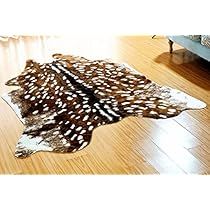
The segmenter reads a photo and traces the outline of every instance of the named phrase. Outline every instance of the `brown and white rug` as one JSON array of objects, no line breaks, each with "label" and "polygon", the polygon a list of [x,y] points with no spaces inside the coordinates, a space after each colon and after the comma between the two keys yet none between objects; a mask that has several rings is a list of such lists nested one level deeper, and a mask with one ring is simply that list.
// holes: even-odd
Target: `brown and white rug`
[{"label": "brown and white rug", "polygon": [[31,60],[27,61],[24,71],[18,76],[8,81],[6,84],[12,86],[19,86],[20,88],[12,91],[2,98],[11,106],[25,126],[25,130],[20,138],[15,151],[15,156],[23,158],[38,151],[69,152],[75,152],[84,148],[90,143],[92,133],[95,127],[116,122],[128,116],[140,116],[154,118],[167,118],[175,116],[188,109],[197,109],[204,108],[206,104],[180,91],[154,83],[127,65],[120,64],[105,60],[89,60],[82,57],[66,56],[58,54],[53,55],[54,60],[50,63],[41,64]]}]

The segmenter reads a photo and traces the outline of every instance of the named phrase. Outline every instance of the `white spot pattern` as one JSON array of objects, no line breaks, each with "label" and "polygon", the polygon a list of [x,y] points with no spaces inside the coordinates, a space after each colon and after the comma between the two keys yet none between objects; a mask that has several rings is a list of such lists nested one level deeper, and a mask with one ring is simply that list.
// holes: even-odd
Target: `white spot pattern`
[{"label": "white spot pattern", "polygon": [[[148,80],[144,75],[137,73],[131,68],[124,65],[114,63],[110,61],[97,60],[91,61],[82,57],[68,56],[64,56],[56,54],[52,63],[41,64],[29,60],[22,75],[7,82],[8,85],[18,84],[22,89],[11,93],[12,98],[19,102],[23,118],[26,118],[26,128],[30,137],[30,128],[33,136],[32,140],[36,138],[42,138],[40,145],[44,146],[42,150],[62,152],[74,152],[82,149],[88,145],[90,141],[93,129],[99,126],[119,121],[127,116],[142,116],[156,118],[166,118],[176,116],[183,110],[187,108],[187,102],[180,100],[173,100],[172,89],[166,87],[162,87]],[[38,146],[32,151],[20,147],[21,141],[17,148],[17,157],[25,157],[38,150]]]}]

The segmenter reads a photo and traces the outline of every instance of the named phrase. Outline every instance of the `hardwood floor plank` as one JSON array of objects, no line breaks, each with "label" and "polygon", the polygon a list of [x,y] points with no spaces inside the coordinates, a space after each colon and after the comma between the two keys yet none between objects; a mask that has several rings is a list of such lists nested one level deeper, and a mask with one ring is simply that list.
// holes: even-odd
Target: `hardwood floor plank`
[{"label": "hardwood floor plank", "polygon": [[200,123],[199,120],[194,118],[190,115],[186,113],[183,113],[185,114],[176,117],[175,121],[179,123],[181,125],[192,134],[197,138],[199,139],[201,145],[202,144],[204,146],[210,146],[210,141],[209,143],[210,137],[210,135],[209,124],[204,123]]},{"label": "hardwood floor plank", "polygon": [[[169,137],[177,135],[174,133],[170,134],[168,139],[162,138],[162,136],[157,133],[156,135],[152,136],[153,141],[169,158],[175,162],[175,164],[185,171],[187,173],[202,173],[208,170],[207,166],[203,164],[200,160],[195,157],[186,149],[180,145],[177,144],[176,139],[173,139]],[[142,127],[146,130],[148,135],[149,135],[151,131],[150,127],[151,123],[147,124],[143,124]],[[178,138],[179,138],[178,134],[177,137]]]},{"label": "hardwood floor plank", "polygon": [[150,163],[159,173],[164,174],[170,173],[171,174],[182,173],[180,174],[185,173],[182,169],[177,166],[175,162],[168,157],[166,153],[157,146],[152,140],[151,135],[148,135],[142,127],[143,123],[144,125],[144,120],[142,119],[140,120],[136,118],[132,117],[131,117],[128,122],[130,127],[129,131],[125,129],[128,125],[124,120],[123,126],[119,135],[120,135],[122,139],[127,139],[128,137],[131,138],[134,143],[133,148],[133,150],[137,150],[140,155],[143,155],[146,161]]},{"label": "hardwood floor plank", "polygon": [[[199,146],[197,146],[197,147],[189,149],[189,150],[193,155],[199,159],[204,163],[207,165],[209,165],[210,163],[210,153],[209,151],[204,149],[203,147]],[[208,168],[208,172],[210,172],[209,170]]]}]

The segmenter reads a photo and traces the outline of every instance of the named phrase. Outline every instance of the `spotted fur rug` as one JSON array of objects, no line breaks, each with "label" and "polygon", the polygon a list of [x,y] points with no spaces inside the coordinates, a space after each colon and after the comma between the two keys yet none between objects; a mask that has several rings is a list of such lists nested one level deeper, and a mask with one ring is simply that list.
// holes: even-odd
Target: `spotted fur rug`
[{"label": "spotted fur rug", "polygon": [[8,81],[6,85],[21,87],[2,97],[14,110],[25,126],[25,130],[20,138],[14,156],[24,158],[38,151],[71,152],[75,152],[84,148],[90,143],[92,133],[95,127],[116,122],[128,116],[140,116],[154,118],[169,118],[177,115],[184,110],[204,108],[206,104],[180,91],[154,83],[127,65],[120,64],[105,60],[89,60],[82,57],[66,56],[59,54],[54,54],[52,63],[47,63],[41,64],[31,60],[27,61],[24,71],[18,76]]}]

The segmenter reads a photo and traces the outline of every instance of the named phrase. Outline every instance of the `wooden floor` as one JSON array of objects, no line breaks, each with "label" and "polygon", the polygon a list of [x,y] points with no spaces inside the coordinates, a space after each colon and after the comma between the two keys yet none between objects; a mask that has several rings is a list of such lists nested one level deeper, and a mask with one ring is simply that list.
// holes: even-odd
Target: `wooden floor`
[{"label": "wooden floor", "polygon": [[208,107],[202,110],[187,111],[174,118],[163,120],[129,117],[116,124],[103,126],[94,130],[91,144],[83,150],[74,154],[59,154],[43,152],[37,153],[26,159],[18,159],[14,157],[15,146],[25,126],[23,126],[9,106],[0,98],[0,173],[3,174],[210,174],[210,64],[175,44],[174,47],[175,51],[171,56],[168,52],[168,44],[166,38],[157,36],[153,39],[148,36],[136,36],[112,38],[113,37],[86,37],[78,36],[76,37],[20,37],[18,40],[12,39],[6,42],[0,41],[0,95],[14,88],[4,86],[4,84],[7,80],[17,75],[23,68],[25,64],[25,60],[31,58],[41,62],[48,61],[52,53],[61,53],[81,55],[91,58],[97,57],[108,58],[112,58],[120,62],[126,62],[140,71],[152,80],[160,84],[170,86],[184,91],[193,96],[206,102]]}]

